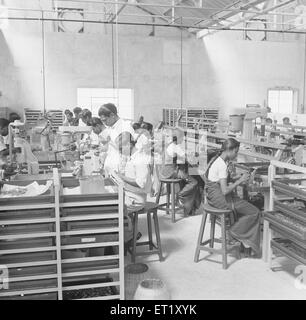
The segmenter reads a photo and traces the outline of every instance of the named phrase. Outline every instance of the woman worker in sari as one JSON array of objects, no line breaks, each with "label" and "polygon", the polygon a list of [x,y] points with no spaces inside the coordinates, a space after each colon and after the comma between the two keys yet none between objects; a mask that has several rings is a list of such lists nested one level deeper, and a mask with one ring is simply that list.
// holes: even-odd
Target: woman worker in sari
[{"label": "woman worker in sari", "polygon": [[251,255],[252,250],[258,257],[260,254],[260,210],[248,202],[240,198],[234,194],[234,190],[238,186],[248,182],[250,178],[250,174],[246,173],[238,177],[233,177],[232,183],[230,182],[229,163],[236,158],[241,144],[233,138],[229,138],[223,143],[221,151],[210,161],[205,177],[207,196],[207,200],[209,204],[216,208],[233,210],[238,219],[230,228],[229,232],[229,236],[235,240],[239,241],[247,255]]}]

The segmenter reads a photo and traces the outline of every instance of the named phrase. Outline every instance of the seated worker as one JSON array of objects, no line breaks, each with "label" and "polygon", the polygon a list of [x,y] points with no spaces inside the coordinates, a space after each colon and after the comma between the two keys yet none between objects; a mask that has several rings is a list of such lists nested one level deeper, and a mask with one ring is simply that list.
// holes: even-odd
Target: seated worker
[{"label": "seated worker", "polygon": [[291,125],[289,117],[284,117],[283,120],[283,125],[286,126],[292,126],[292,123]]},{"label": "seated worker", "polygon": [[[281,128],[281,131],[290,132],[294,132],[294,128],[293,130],[292,125],[290,122],[290,121],[289,117],[284,117],[283,120],[283,126],[286,126],[283,128]],[[283,138],[287,140],[293,138],[293,136],[291,135],[287,135],[285,134],[280,136],[284,137]]]},{"label": "seated worker", "polygon": [[150,127],[145,123],[144,122],[141,126],[138,122],[133,124],[133,128],[135,131],[134,139],[135,141],[135,145],[137,149],[145,152],[149,154],[152,150],[152,145],[151,141],[152,137],[152,131],[150,131]]},{"label": "seated worker", "polygon": [[13,112],[9,114],[9,122],[12,123],[16,120],[21,120],[21,118],[17,113]]},{"label": "seated worker", "polygon": [[[146,202],[148,193],[150,193],[152,184],[150,171],[150,166],[145,157],[136,149],[132,134],[128,132],[122,132],[116,139],[116,144],[120,154],[127,159],[125,166],[124,173],[115,172],[115,178],[117,177],[123,181],[125,190],[125,215],[127,218],[129,214],[142,209]],[[125,230],[125,241],[126,243],[132,239],[132,231],[130,227]],[[140,233],[137,238],[140,238]]]},{"label": "seated worker", "polygon": [[201,203],[202,197],[199,181],[194,177],[190,176],[188,173],[188,164],[186,151],[184,140],[184,132],[178,128],[174,132],[173,137],[170,138],[170,142],[166,148],[165,161],[162,165],[159,171],[159,177],[165,179],[182,179],[180,186],[180,190],[178,194],[178,197],[180,204],[184,209],[185,216],[194,214],[196,210],[200,207]]},{"label": "seated worker", "polygon": [[231,227],[229,231],[229,236],[235,240],[239,241],[243,249],[247,255],[251,255],[252,249],[258,257],[260,254],[260,220],[261,214],[260,210],[248,202],[235,195],[233,191],[240,185],[248,183],[251,174],[246,173],[239,177],[232,177],[232,184],[229,169],[229,165],[237,156],[240,145],[240,143],[233,138],[229,138],[223,142],[221,151],[209,162],[207,170],[205,174],[205,179],[207,194],[207,200],[210,205],[216,208],[233,210],[238,219]]},{"label": "seated worker", "polygon": [[90,126],[90,122],[92,118],[92,112],[88,109],[83,109],[80,115],[79,127],[80,126]]},{"label": "seated worker", "polygon": [[7,119],[1,118],[0,119],[0,156],[8,156],[9,154],[9,122]]},{"label": "seated worker", "polygon": [[73,124],[71,125],[75,126],[78,126],[79,124],[82,111],[82,108],[78,107],[76,107],[73,109],[74,117]]},{"label": "seated worker", "polygon": [[73,114],[70,110],[65,110],[65,119],[63,125],[64,126],[73,126],[74,121]]}]

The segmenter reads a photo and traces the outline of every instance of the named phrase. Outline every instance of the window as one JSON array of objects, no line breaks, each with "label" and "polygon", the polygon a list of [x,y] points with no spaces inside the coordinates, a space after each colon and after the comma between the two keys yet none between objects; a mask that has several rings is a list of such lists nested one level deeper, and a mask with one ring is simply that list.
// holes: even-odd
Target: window
[{"label": "window", "polygon": [[271,112],[274,113],[289,114],[298,112],[297,111],[297,100],[296,102],[297,93],[295,90],[291,89],[270,89],[268,92],[268,105],[271,109]]},{"label": "window", "polygon": [[98,116],[98,111],[101,105],[108,103],[112,103],[116,105],[118,109],[119,115],[122,119],[133,120],[134,118],[134,106],[133,89],[117,89],[95,88],[78,88],[78,106],[82,108],[87,108],[92,111],[93,116]]}]

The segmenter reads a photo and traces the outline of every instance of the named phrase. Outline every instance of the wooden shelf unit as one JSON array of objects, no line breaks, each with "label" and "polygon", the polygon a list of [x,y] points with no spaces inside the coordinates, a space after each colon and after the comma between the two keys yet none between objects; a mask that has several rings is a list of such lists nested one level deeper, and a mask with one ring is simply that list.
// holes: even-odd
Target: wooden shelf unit
[{"label": "wooden shelf unit", "polygon": [[[306,264],[306,210],[300,209],[286,203],[295,200],[306,201],[306,191],[296,186],[306,180],[306,168],[272,160],[269,170],[270,194],[270,205],[269,212],[264,213],[263,254],[264,261],[269,262],[272,269],[272,257],[273,253],[285,256],[294,261],[301,264]],[[286,169],[291,171],[298,172],[300,176],[294,175],[296,177],[289,179],[276,179],[276,168]],[[283,202],[284,199],[288,202]]]},{"label": "wooden shelf unit", "polygon": [[193,128],[197,123],[200,129],[206,129],[210,128],[215,125],[218,120],[219,116],[219,108],[205,108],[207,107],[199,108],[195,108],[189,107],[191,108],[163,108],[163,120],[166,125],[171,126],[176,126],[178,118],[181,116],[179,123],[179,126],[183,128]]},{"label": "wooden shelf unit", "polygon": [[[28,204],[21,206],[22,199],[16,198],[8,205],[0,206],[0,223],[4,232],[0,233],[0,264],[5,265],[9,268],[9,290],[0,290],[0,299],[13,299],[80,300],[111,300],[124,299],[124,256],[123,213],[123,188],[119,185],[118,192],[92,195],[76,195],[62,196],[62,190],[67,181],[66,178],[60,179],[56,168],[53,172],[54,185],[50,196],[43,196],[28,200]],[[36,198],[41,200],[34,205]],[[102,295],[99,290],[104,290]]]}]

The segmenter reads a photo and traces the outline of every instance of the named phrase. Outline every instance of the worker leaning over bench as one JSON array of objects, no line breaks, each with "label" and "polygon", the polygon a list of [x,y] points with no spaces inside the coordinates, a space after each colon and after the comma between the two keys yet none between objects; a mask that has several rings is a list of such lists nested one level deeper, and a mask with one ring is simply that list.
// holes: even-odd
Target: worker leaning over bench
[{"label": "worker leaning over bench", "polygon": [[131,124],[129,122],[122,119],[118,116],[118,112],[116,106],[113,104],[109,103],[104,105],[100,108],[98,113],[101,120],[106,127],[106,132],[109,141],[107,155],[105,160],[104,167],[106,173],[110,173],[113,171],[121,171],[121,167],[125,164],[122,163],[122,158],[116,144],[116,140],[120,134],[124,133],[126,134],[128,133],[134,136],[134,131]]}]

